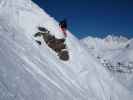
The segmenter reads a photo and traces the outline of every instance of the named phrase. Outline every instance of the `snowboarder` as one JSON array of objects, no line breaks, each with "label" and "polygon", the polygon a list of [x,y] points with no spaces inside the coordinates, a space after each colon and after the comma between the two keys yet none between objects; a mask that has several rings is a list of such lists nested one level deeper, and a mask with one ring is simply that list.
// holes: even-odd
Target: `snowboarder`
[{"label": "snowboarder", "polygon": [[[42,38],[44,41],[48,46],[49,47],[56,52],[60,59],[65,61],[69,60],[69,52],[67,50],[67,45],[63,42],[65,42],[65,38],[63,38],[59,39],[55,37],[55,36],[50,34],[50,30],[49,32],[46,28],[42,27],[38,27],[39,32],[35,33],[34,36],[35,37],[42,37]],[[62,29],[64,29],[64,33],[67,26],[66,25],[66,21],[65,24],[63,20],[60,25],[61,25]],[[36,41],[40,46],[42,44],[40,40],[36,40]]]},{"label": "snowboarder", "polygon": [[67,37],[67,31],[66,33],[67,27],[67,22],[65,18],[64,20],[60,21],[59,25],[61,29],[64,34],[65,37]]}]

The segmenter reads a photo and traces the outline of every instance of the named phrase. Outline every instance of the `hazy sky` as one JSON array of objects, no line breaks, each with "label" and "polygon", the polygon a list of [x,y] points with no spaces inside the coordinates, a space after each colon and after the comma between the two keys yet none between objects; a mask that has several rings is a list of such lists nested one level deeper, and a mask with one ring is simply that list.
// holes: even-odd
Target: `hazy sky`
[{"label": "hazy sky", "polygon": [[81,38],[85,37],[89,35],[92,36],[96,36],[103,37],[107,35],[107,34],[122,35],[129,37],[133,37],[133,0],[32,0],[35,2],[41,7],[48,13],[52,16],[57,20],[59,21],[63,19],[64,18],[66,18],[68,21],[69,30],[75,35],[79,38]]}]

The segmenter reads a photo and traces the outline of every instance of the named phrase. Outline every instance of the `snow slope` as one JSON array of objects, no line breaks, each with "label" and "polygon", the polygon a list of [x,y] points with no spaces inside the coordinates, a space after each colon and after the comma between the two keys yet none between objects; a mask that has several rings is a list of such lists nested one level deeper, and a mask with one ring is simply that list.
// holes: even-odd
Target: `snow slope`
[{"label": "snow slope", "polygon": [[105,66],[108,70],[112,72],[112,76],[113,74],[120,82],[121,83],[125,86],[130,90],[133,92],[133,80],[132,82],[133,76],[133,39],[128,39],[124,37],[120,36],[121,37],[116,36],[112,36],[110,35],[103,39],[98,38],[88,37],[82,40],[81,41],[91,54],[95,56],[94,57],[98,59],[99,62]]},{"label": "snow slope", "polygon": [[0,0],[0,59],[0,100],[132,100],[132,95],[125,87],[120,84],[112,77],[110,75],[97,60],[88,53],[88,52],[76,37],[74,37],[68,30],[67,32],[69,33],[67,38],[66,43],[68,47],[70,56],[70,60],[66,62],[60,61],[55,52],[54,52],[45,44],[39,47],[36,43],[33,36],[37,31],[37,26],[42,26],[48,29],[54,35],[58,38],[64,37],[60,30],[57,22],[44,11],[31,1],[29,0]]}]

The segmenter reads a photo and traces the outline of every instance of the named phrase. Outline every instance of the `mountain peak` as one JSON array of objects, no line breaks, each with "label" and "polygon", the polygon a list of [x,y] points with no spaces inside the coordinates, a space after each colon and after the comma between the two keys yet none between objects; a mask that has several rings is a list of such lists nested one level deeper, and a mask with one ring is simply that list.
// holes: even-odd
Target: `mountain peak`
[{"label": "mountain peak", "polygon": [[109,35],[103,39],[106,41],[119,42],[124,42],[128,41],[128,38],[127,38],[123,36],[119,36]]}]

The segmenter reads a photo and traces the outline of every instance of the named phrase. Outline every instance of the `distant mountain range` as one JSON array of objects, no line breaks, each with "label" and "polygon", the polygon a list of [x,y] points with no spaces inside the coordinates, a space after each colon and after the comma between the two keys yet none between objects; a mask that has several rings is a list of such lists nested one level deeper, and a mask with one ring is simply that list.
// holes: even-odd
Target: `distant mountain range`
[{"label": "distant mountain range", "polygon": [[133,39],[129,39],[125,37],[121,36],[120,37],[116,36],[108,35],[108,36],[102,39],[101,38],[91,37],[87,37],[81,40],[80,40],[86,48],[91,55],[95,57],[98,61],[99,62],[108,70],[113,74],[111,75],[115,75],[116,78],[126,86],[133,90],[133,84],[132,86],[133,80],[132,82],[133,76]]}]

